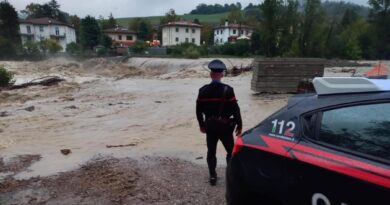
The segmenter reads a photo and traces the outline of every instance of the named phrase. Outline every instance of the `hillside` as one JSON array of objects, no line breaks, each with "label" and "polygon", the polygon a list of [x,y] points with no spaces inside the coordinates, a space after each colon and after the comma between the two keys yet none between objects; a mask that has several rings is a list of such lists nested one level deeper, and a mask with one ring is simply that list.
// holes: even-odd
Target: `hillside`
[{"label": "hillside", "polygon": [[[217,25],[220,24],[220,19],[224,19],[227,18],[228,14],[229,13],[221,13],[217,14],[204,15],[200,14],[190,14],[178,15],[185,20],[188,20],[193,21],[194,19],[198,19],[200,22],[205,23],[209,23],[213,25]],[[117,22],[119,25],[127,27],[131,21],[133,19],[138,17],[132,17],[130,18],[116,18]],[[159,23],[159,21],[162,16],[153,16],[149,17],[140,17],[144,19],[148,19],[153,25],[158,25]]]}]

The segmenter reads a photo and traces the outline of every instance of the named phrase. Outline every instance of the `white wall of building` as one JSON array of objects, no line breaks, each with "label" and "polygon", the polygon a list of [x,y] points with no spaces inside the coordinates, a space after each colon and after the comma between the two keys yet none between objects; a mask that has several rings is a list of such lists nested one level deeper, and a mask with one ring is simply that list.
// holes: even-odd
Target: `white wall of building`
[{"label": "white wall of building", "polygon": [[[22,38],[23,45],[26,41],[31,40],[35,42],[38,42],[42,40],[51,39],[57,40],[57,41],[62,47],[64,52],[66,48],[66,45],[72,42],[76,42],[76,38],[75,29],[71,27],[62,25],[35,25],[31,24],[21,23],[20,26],[20,31]],[[30,28],[30,32],[28,32],[28,27]]]},{"label": "white wall of building", "polygon": [[[106,35],[107,35],[114,41],[136,41],[137,39],[137,38],[136,34],[126,34],[110,33],[106,33]],[[132,36],[132,40],[127,40],[127,36]],[[118,36],[121,36],[121,39],[119,39],[120,37]]]},{"label": "white wall of building", "polygon": [[244,28],[238,29],[240,28],[224,27],[219,27],[221,28],[214,29],[214,43],[218,45],[220,45],[224,44],[228,42],[229,37],[238,37],[242,35],[248,36],[249,37],[252,35],[253,31],[253,30],[248,28]]},{"label": "white wall of building", "polygon": [[200,45],[201,28],[197,27],[175,26],[164,26],[162,30],[162,45],[165,46],[172,46],[187,42],[197,44],[195,45]]}]

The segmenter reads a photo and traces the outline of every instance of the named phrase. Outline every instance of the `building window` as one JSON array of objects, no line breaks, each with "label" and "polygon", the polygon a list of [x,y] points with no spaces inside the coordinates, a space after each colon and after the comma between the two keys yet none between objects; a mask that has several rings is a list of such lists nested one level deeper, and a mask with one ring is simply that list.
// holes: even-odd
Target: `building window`
[{"label": "building window", "polygon": [[55,27],[55,35],[59,36],[60,35],[59,31],[59,27]]},{"label": "building window", "polygon": [[122,40],[122,36],[120,35],[118,35],[118,39],[121,40]]},{"label": "building window", "polygon": [[236,30],[234,28],[233,30],[233,34],[236,34]]},{"label": "building window", "polygon": [[192,43],[195,43],[195,38],[192,38]]},{"label": "building window", "polygon": [[179,28],[177,26],[176,28],[176,32],[179,32]]},{"label": "building window", "polygon": [[222,39],[220,39],[220,43],[222,43]]},{"label": "building window", "polygon": [[177,36],[175,39],[176,42],[179,42],[179,38]]},{"label": "building window", "polygon": [[27,30],[27,34],[28,32],[30,35],[31,31],[31,27],[30,26],[26,26]]},{"label": "building window", "polygon": [[40,32],[43,32],[44,30],[43,26],[41,24],[39,27]]},{"label": "building window", "polygon": [[221,30],[221,34],[223,34],[223,30]]},{"label": "building window", "polygon": [[195,33],[197,31],[194,29],[192,29],[192,33]]},{"label": "building window", "polygon": [[45,38],[41,36],[40,39],[40,41],[44,41]]},{"label": "building window", "polygon": [[126,36],[126,40],[131,41],[133,40],[133,36],[129,35],[130,36]]},{"label": "building window", "polygon": [[243,29],[242,31],[241,29],[241,35],[245,34],[244,33]]},{"label": "building window", "polygon": [[247,29],[246,31],[246,35],[250,34],[249,33]]},{"label": "building window", "polygon": [[185,38],[185,42],[188,43],[189,41],[189,39],[187,38]]},{"label": "building window", "polygon": [[219,34],[219,30],[216,31],[217,35]]},{"label": "building window", "polygon": [[186,30],[185,30],[187,34],[189,31],[189,29],[187,27]]}]

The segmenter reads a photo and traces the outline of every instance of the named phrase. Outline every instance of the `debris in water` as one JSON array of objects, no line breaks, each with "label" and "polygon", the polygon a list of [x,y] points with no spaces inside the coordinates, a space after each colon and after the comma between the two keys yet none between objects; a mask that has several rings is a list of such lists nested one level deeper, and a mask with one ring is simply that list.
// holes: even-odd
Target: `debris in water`
[{"label": "debris in water", "polygon": [[0,117],[6,117],[11,115],[9,112],[5,111],[1,112],[0,113]]},{"label": "debris in water", "polygon": [[31,112],[35,110],[35,106],[29,106],[29,107],[21,109],[18,110],[23,110]]},{"label": "debris in water", "polygon": [[78,107],[74,105],[70,105],[72,106],[67,106],[63,108],[65,109],[78,109]]},{"label": "debris in water", "polygon": [[67,155],[71,153],[71,150],[69,149],[61,149],[61,153],[64,155]]},{"label": "debris in water", "polygon": [[203,156],[198,156],[200,157],[196,157],[196,160],[200,160],[203,159]]},{"label": "debris in water", "polygon": [[135,146],[138,144],[134,143],[129,143],[131,144],[119,145],[106,145],[107,148],[110,148],[123,147]]},{"label": "debris in water", "polygon": [[20,84],[18,85],[14,85],[9,88],[11,90],[24,88],[32,86],[40,85],[47,86],[57,85],[60,82],[65,81],[64,79],[57,76],[46,76],[41,78],[35,79],[27,83]]}]

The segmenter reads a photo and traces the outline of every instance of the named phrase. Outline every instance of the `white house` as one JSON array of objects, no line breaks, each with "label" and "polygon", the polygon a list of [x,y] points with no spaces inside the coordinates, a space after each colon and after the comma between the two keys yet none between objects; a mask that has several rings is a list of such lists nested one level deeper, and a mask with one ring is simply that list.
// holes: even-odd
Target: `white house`
[{"label": "white house", "polygon": [[72,42],[76,42],[76,38],[75,29],[69,24],[52,19],[48,18],[39,18],[35,19],[28,19],[19,21],[20,32],[23,45],[26,41],[32,41],[37,42],[48,39],[53,39],[57,41],[62,47],[64,52],[66,48],[66,45]]},{"label": "white house", "polygon": [[238,39],[250,39],[251,36],[254,30],[253,27],[247,26],[248,25],[238,24],[237,23],[229,24],[227,20],[224,25],[220,26],[214,28],[214,42],[216,45],[220,45],[224,44],[228,42],[234,42]]},{"label": "white house", "polygon": [[103,30],[103,33],[108,36],[112,39],[114,44],[116,44],[121,47],[128,47],[132,45],[137,39],[137,33],[129,30],[126,28],[121,27],[117,26],[119,27]]},{"label": "white house", "polygon": [[200,45],[201,28],[201,25],[190,22],[184,21],[179,21],[175,22],[169,22],[168,24],[162,25],[162,45],[165,46],[172,46],[177,45],[183,43],[193,43],[197,45]]}]

